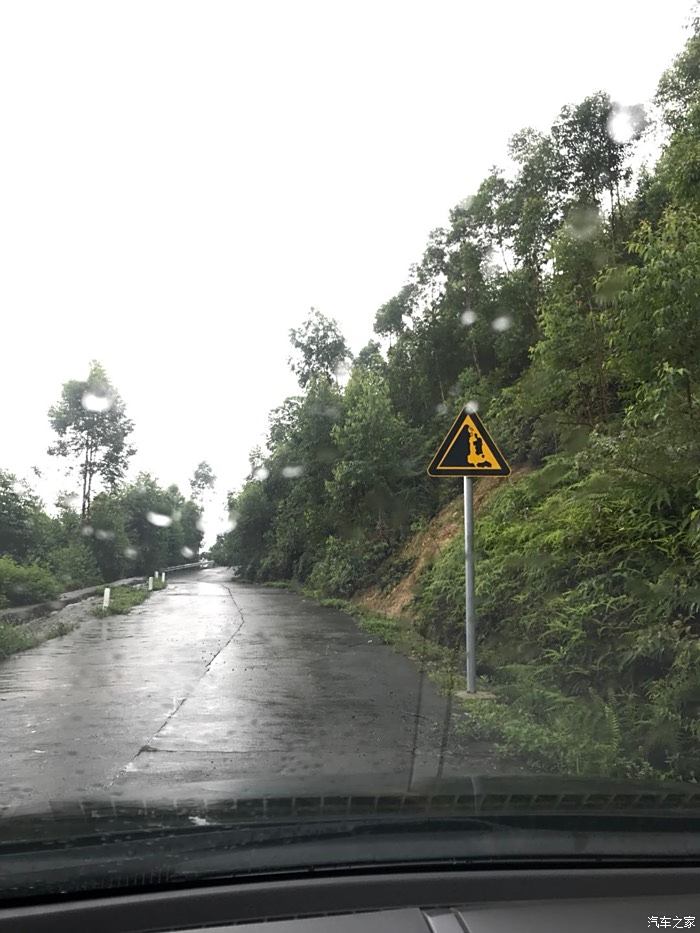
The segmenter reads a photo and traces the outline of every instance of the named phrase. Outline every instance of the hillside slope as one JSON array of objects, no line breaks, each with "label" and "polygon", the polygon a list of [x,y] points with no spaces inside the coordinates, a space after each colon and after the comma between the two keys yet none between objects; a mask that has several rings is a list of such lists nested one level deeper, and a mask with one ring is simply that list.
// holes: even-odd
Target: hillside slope
[{"label": "hillside slope", "polygon": [[[412,604],[417,594],[419,582],[426,568],[456,539],[463,543],[463,496],[461,490],[461,481],[454,481],[455,490],[459,489],[456,497],[445,506],[422,528],[413,534],[396,554],[392,555],[377,575],[388,582],[383,585],[374,585],[357,592],[352,601],[367,611],[377,612],[390,618],[410,618]],[[474,485],[474,514],[478,515],[489,498],[501,485],[516,482],[531,471],[531,467],[521,466],[513,470],[509,478],[482,478]]]},{"label": "hillside slope", "polygon": [[[507,482],[479,483],[476,514],[477,671],[480,689],[495,693],[495,702],[469,702],[467,724],[475,735],[500,739],[506,752],[524,757],[533,765],[561,773],[696,778],[700,772],[697,737],[700,696],[696,563],[685,533],[670,514],[665,520],[650,504],[651,485],[647,478],[623,485],[614,471],[591,470],[585,455],[560,455],[538,470],[520,470]],[[417,532],[380,574],[390,585],[363,590],[353,598],[359,608],[398,620],[398,647],[423,645],[453,678],[464,670],[464,574],[461,496],[445,506],[425,528]]]}]

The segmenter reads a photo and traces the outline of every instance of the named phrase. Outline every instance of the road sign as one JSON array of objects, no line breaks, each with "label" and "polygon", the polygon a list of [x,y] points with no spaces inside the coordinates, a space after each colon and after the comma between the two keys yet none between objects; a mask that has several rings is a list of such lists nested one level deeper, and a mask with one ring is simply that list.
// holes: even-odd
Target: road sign
[{"label": "road sign", "polygon": [[466,408],[461,411],[428,467],[428,474],[434,477],[452,477],[505,476],[510,474],[510,467],[476,413],[470,412]]},{"label": "road sign", "polygon": [[476,631],[474,557],[473,478],[479,476],[506,476],[510,474],[510,468],[504,457],[486,430],[478,416],[464,408],[456,419],[428,467],[428,474],[434,477],[463,477],[464,495],[465,582],[466,638],[466,670],[467,692],[472,694],[476,693],[476,661],[475,657]]}]

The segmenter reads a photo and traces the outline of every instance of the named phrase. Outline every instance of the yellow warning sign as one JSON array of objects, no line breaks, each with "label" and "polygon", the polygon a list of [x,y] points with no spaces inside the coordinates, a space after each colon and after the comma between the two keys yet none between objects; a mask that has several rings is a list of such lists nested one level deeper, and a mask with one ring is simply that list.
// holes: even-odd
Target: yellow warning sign
[{"label": "yellow warning sign", "polygon": [[477,414],[466,409],[461,411],[428,467],[428,474],[434,477],[479,476],[507,476],[510,472],[510,468],[504,457],[490,436]]}]

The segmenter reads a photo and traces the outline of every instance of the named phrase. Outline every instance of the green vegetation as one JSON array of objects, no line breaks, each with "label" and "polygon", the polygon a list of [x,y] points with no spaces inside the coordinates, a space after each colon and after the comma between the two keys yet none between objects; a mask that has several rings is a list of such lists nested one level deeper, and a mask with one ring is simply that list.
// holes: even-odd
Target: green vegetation
[{"label": "green vegetation", "polygon": [[87,381],[68,381],[63,387],[60,399],[48,414],[58,439],[49,452],[67,459],[76,475],[82,493],[61,495],[51,515],[27,483],[0,468],[0,608],[40,602],[63,592],[129,577],[152,574],[154,570],[197,558],[201,541],[202,496],[216,479],[205,460],[198,465],[191,480],[192,498],[185,498],[175,484],[163,489],[151,474],[141,472],[132,483],[124,480],[127,463],[134,450],[126,442],[133,425],[126,416],[125,407],[100,364],[93,361]]},{"label": "green vegetation", "polygon": [[0,660],[5,658],[16,652],[21,651],[34,646],[37,642],[36,638],[22,627],[4,623],[0,623]]},{"label": "green vegetation", "polygon": [[63,621],[39,630],[29,629],[23,625],[13,625],[5,623],[0,623],[0,661],[14,653],[34,647],[46,640],[64,635],[71,631],[74,626],[69,625]]},{"label": "green vegetation", "polygon": [[96,615],[101,616],[120,614],[126,614],[133,608],[141,604],[148,598],[149,594],[148,590],[143,587],[139,588],[124,586],[111,589],[109,608],[105,609],[101,606],[97,607],[95,611]]},{"label": "green vegetation", "polygon": [[53,575],[45,569],[35,564],[21,566],[8,556],[0,556],[0,609],[11,605],[18,606],[41,602],[54,598],[59,593],[59,584]]},{"label": "green vegetation", "polygon": [[[510,139],[510,171],[492,170],[473,196],[452,209],[447,227],[435,231],[404,287],[376,312],[375,335],[343,375],[349,353],[335,322],[316,311],[291,336],[300,391],[271,413],[266,449],[252,451],[250,477],[229,499],[235,529],[220,538],[211,555],[253,581],[291,579],[334,598],[346,598],[365,586],[389,587],[398,574],[399,545],[458,493],[459,483],[428,481],[424,468],[460,404],[473,402],[512,463],[535,468],[525,479],[505,481],[478,514],[479,678],[497,694],[497,701],[469,704],[466,721],[470,730],[490,735],[544,767],[576,773],[699,775],[700,523],[700,171],[700,27],[696,21],[687,45],[660,82],[653,123],[639,107],[619,108],[602,92],[562,109],[547,134],[526,128]],[[462,542],[459,535],[421,574],[407,637],[450,659],[460,660],[463,607]],[[634,170],[637,142],[648,132],[659,130],[665,141],[656,164]],[[396,637],[383,623],[374,625],[387,639]]]}]

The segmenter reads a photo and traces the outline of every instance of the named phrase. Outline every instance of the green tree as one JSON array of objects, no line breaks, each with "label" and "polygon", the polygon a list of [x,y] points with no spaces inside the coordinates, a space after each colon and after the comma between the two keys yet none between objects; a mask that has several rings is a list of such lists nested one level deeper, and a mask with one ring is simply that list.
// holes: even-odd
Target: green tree
[{"label": "green tree", "polygon": [[309,316],[299,328],[290,329],[290,338],[295,354],[290,358],[289,363],[302,388],[306,387],[312,379],[322,378],[328,381],[337,381],[337,370],[351,354],[335,320],[327,317],[313,307]]},{"label": "green tree", "polygon": [[133,429],[133,424],[127,416],[123,401],[109,380],[103,367],[98,362],[92,361],[87,381],[72,380],[64,384],[59,402],[49,410],[50,423],[57,436],[57,441],[48,450],[49,454],[77,460],[82,481],[81,516],[85,519],[89,517],[95,477],[100,477],[107,488],[113,490],[124,476],[129,458],[136,452],[127,440]]},{"label": "green tree", "polygon": [[25,482],[21,482],[11,473],[0,469],[0,554],[7,554],[20,561],[27,556],[37,543],[41,510],[41,503]]},{"label": "green tree", "polygon": [[216,476],[211,467],[207,461],[201,461],[196,468],[190,481],[191,498],[200,501],[206,492],[213,489],[216,481]]}]

